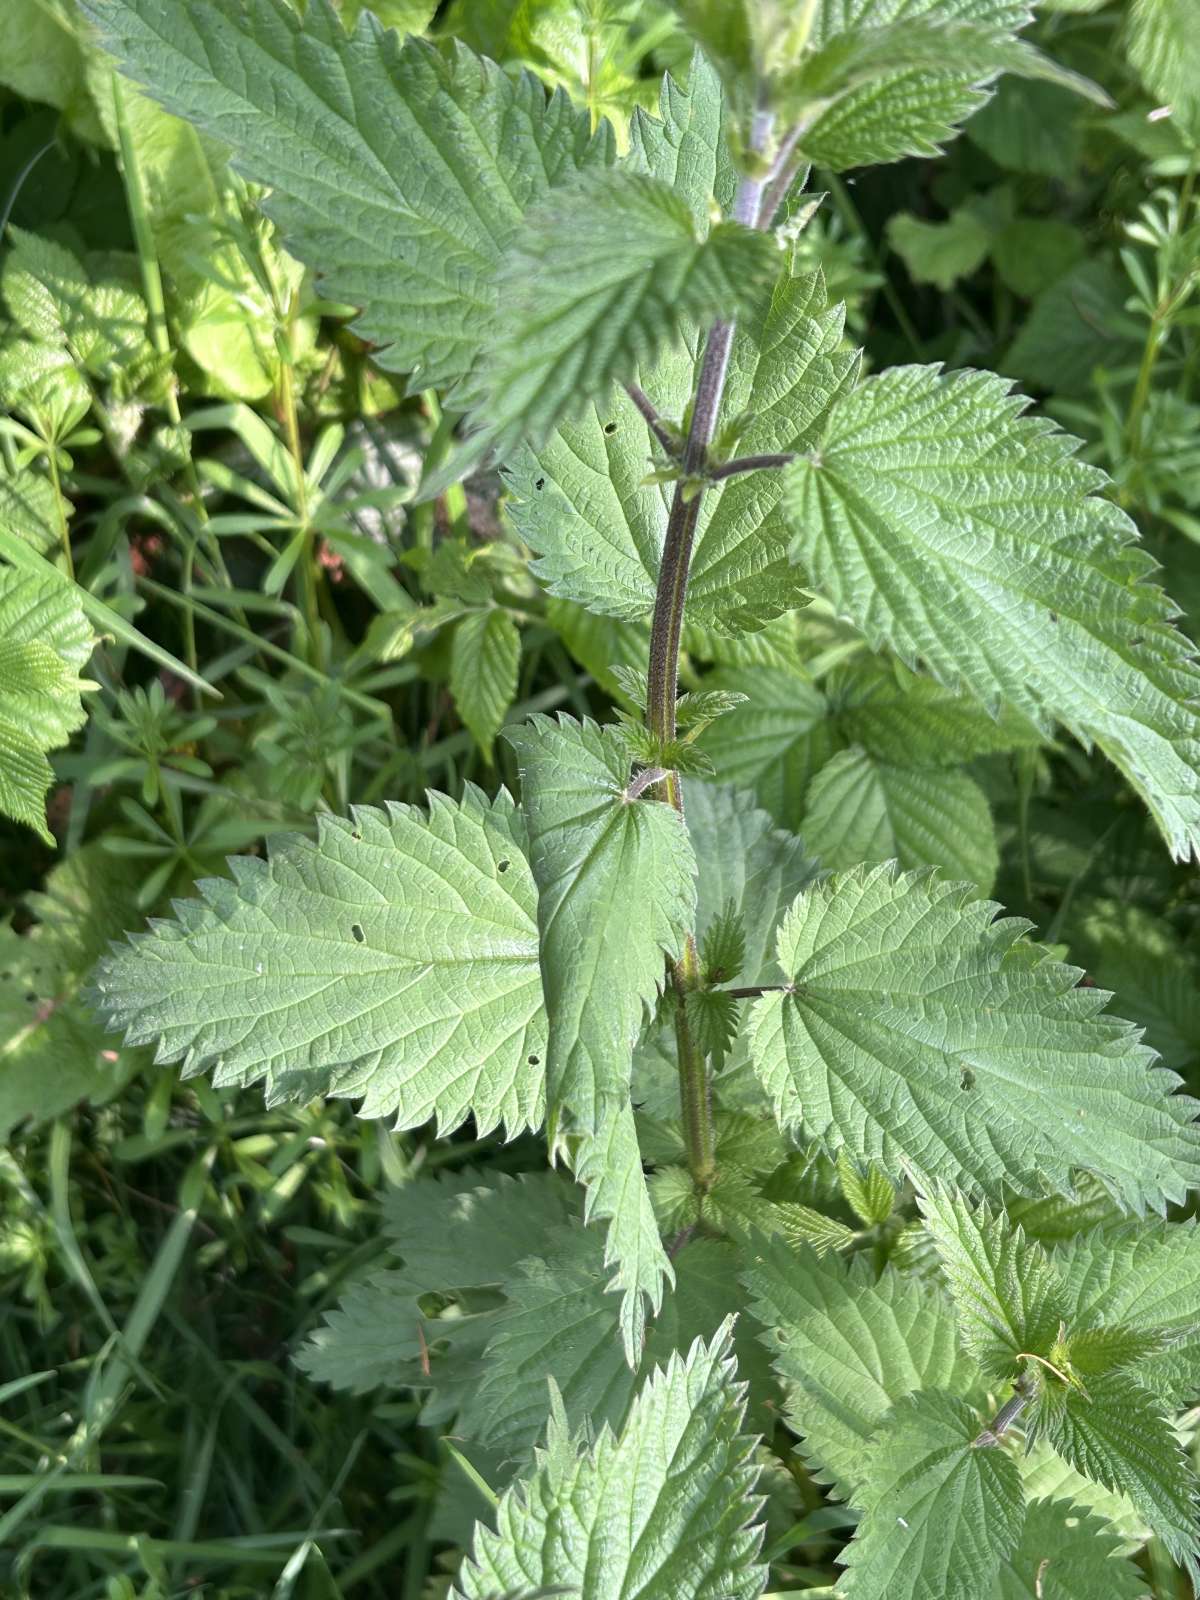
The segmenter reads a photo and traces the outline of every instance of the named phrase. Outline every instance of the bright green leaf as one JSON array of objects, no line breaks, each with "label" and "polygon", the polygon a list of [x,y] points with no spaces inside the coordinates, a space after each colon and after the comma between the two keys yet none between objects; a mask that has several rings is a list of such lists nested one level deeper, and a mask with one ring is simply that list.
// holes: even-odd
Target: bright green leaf
[{"label": "bright green leaf", "polygon": [[888,242],[903,260],[910,276],[917,283],[932,284],[946,292],[961,278],[968,277],[982,264],[989,251],[992,235],[987,223],[969,206],[962,206],[943,222],[928,222],[908,212],[897,213],[889,221],[886,229]]},{"label": "bright green leaf", "polygon": [[803,1436],[805,1453],[816,1463],[819,1481],[831,1484],[838,1497],[861,1503],[867,1490],[867,1445],[894,1404],[917,1390],[942,1388],[971,1393],[979,1384],[978,1370],[959,1345],[954,1311],[942,1290],[888,1268],[877,1278],[864,1255],[845,1265],[836,1257],[771,1239],[744,1276],[755,1316],[767,1331],[763,1337],[785,1386],[787,1421]]},{"label": "bright green leaf", "polygon": [[1129,544],[1134,528],[1115,504],[1096,495],[1104,476],[1074,457],[1075,445],[1044,419],[1021,415],[1026,402],[992,374],[907,367],[870,379],[832,405],[818,442],[789,469],[786,500],[796,533],[793,550],[812,581],[879,646],[888,645],[949,683],[962,682],[987,704],[1005,698],[1026,715],[1062,721],[1084,744],[1098,743],[1146,801],[1177,858],[1200,852],[1200,721],[1194,708],[1200,677],[1187,642],[1171,624],[1172,609],[1160,590],[1145,581],[1150,559]]},{"label": "bright green leaf", "polygon": [[1200,34],[1191,0],[1132,0],[1128,18],[1127,46],[1130,60],[1150,92],[1171,108],[1172,112],[1195,135],[1200,136]]},{"label": "bright green leaf", "polygon": [[1200,1134],[1193,1120],[1195,1103],[1172,1093],[1177,1078],[1158,1067],[1128,1024],[1102,1014],[1106,994],[1076,986],[1078,974],[1022,940],[1024,925],[1012,919],[994,922],[995,905],[967,900],[965,887],[895,873],[886,866],[828,879],[799,898],[780,929],[778,955],[791,989],[759,998],[750,1021],[754,1065],[785,1126],[802,1125],[833,1152],[845,1145],[855,1159],[877,1158],[888,1170],[906,1165],[928,1184],[941,1178],[996,1194],[1006,1180],[1018,1189],[1067,1188],[1077,1167],[1095,1172],[1127,1207],[1160,1206],[1195,1184]]},{"label": "bright green leaf", "polygon": [[628,797],[629,757],[616,729],[538,717],[505,735],[518,754],[533,876],[537,884],[541,963],[549,1027],[546,1079],[551,1122],[580,1140],[574,1170],[589,1190],[588,1214],[610,1219],[610,1256],[619,1263],[615,1284],[625,1292],[625,1345],[632,1358],[640,1346],[644,1297],[656,1308],[670,1270],[645,1189],[629,1100],[633,1055],[646,1007],[653,1005],[664,978],[666,957],[680,954],[695,912],[695,860],[680,816],[657,799]]},{"label": "bright green leaf", "polygon": [[[670,485],[645,484],[652,443],[644,421],[626,394],[616,392],[607,406],[590,408],[579,422],[565,424],[542,448],[517,451],[506,474],[514,522],[522,538],[539,554],[534,569],[552,592],[610,615],[633,619],[651,611],[670,502]],[[827,307],[820,279],[784,275],[771,295],[761,295],[755,310],[738,324],[725,400],[725,415],[750,415],[737,447],[748,455],[799,449],[815,437],[823,412],[856,368],[856,356],[841,349],[842,317]],[[757,472],[731,478],[704,494],[689,582],[688,619],[732,629],[756,625],[802,602],[797,576],[786,561],[787,531],[777,507],[783,484],[779,473]],[[678,418],[690,400],[696,377],[695,345],[684,355],[674,353],[635,377],[662,416]]]},{"label": "bright green leaf", "polygon": [[516,695],[521,647],[519,630],[507,611],[495,607],[466,616],[454,631],[451,653],[450,686],[459,715],[479,744],[486,758],[490,759],[493,742]]},{"label": "bright green leaf", "polygon": [[40,576],[0,565],[0,812],[33,828],[49,846],[55,845],[45,817],[45,796],[54,778],[46,753],[64,745],[85,720],[80,693],[95,686],[79,677],[91,654],[93,639],[72,585],[56,575]]},{"label": "bright green leaf", "polygon": [[1002,1564],[1019,1545],[1025,1521],[1025,1506],[1018,1467],[1012,1457],[996,1447],[974,1447],[980,1423],[961,1398],[932,1389],[900,1400],[883,1422],[869,1455],[867,1512],[843,1558],[848,1570],[839,1588],[851,1600],[980,1600],[997,1580]]},{"label": "bright green leaf", "polygon": [[122,863],[93,844],[75,851],[50,872],[43,891],[28,898],[39,922],[22,936],[0,924],[0,1141],[21,1123],[36,1125],[63,1114],[80,1101],[105,1102],[144,1060],[133,1050],[122,1051],[81,1000],[80,991],[109,942],[136,913],[136,885]]},{"label": "bright green leaf", "polygon": [[264,1081],[270,1104],[322,1095],[361,1097],[363,1116],[394,1116],[399,1127],[414,1127],[434,1117],[447,1133],[472,1114],[481,1133],[504,1123],[510,1133],[541,1123],[545,1029],[538,965],[535,888],[525,856],[523,822],[505,793],[492,803],[470,789],[460,805],[433,794],[429,814],[408,806],[357,809],[352,820],[322,815],[315,840],[295,836],[276,841],[269,860],[234,858],[232,880],[203,880],[202,899],[176,903],[176,920],[159,922],[103,962],[95,982],[97,1007],[134,1043],[157,1043],[159,1060],[181,1060],[188,1075],[211,1067],[218,1087]]},{"label": "bright green leaf", "polygon": [[1105,1487],[1126,1493],[1172,1554],[1196,1576],[1200,1539],[1194,1478],[1183,1449],[1154,1396],[1128,1374],[1112,1373],[1088,1380],[1086,1389],[1047,1380],[1037,1403],[1036,1424],[1040,1436],[1075,1470]]},{"label": "bright green leaf", "polygon": [[313,0],[302,23],[285,0],[214,0],[185,14],[165,0],[85,0],[84,8],[125,70],[171,110],[232,147],[237,169],[273,191],[267,206],[288,248],[322,274],[328,296],[363,308],[356,329],[380,349],[376,358],[391,369],[413,374],[416,388],[450,384],[470,371],[493,315],[496,270],[528,207],[558,182],[613,159],[612,137],[606,126],[596,136],[561,94],[549,100],[531,75],[511,78],[461,45],[444,54],[427,42],[383,32],[367,13],[348,34],[327,0]]},{"label": "bright green leaf", "polygon": [[897,861],[904,870],[935,865],[955,879],[970,881],[985,895],[992,887],[1000,860],[989,804],[978,784],[964,772],[945,768],[924,770],[878,761],[861,749],[852,748],[835,755],[815,777],[808,791],[807,809],[799,825],[806,842],[827,869],[845,869],[863,862]]},{"label": "bright green leaf", "polygon": [[782,260],[772,238],[734,222],[700,223],[686,200],[660,178],[622,170],[589,175],[576,185],[558,189],[532,210],[499,269],[495,336],[488,339],[469,394],[480,427],[446,469],[447,477],[491,452],[506,458],[524,440],[541,446],[559,422],[577,417],[591,401],[606,406],[613,384],[652,363],[688,329],[746,311],[775,278]]},{"label": "bright green leaf", "polygon": [[1065,1499],[1041,1499],[1030,1502],[1020,1544],[1003,1562],[997,1585],[988,1600],[1141,1600],[1147,1591],[1141,1572],[1121,1553],[1121,1542],[1102,1519]]},{"label": "bright green leaf", "polygon": [[749,1440],[740,1435],[744,1401],[734,1376],[728,1327],[707,1346],[697,1342],[686,1357],[676,1355],[646,1383],[617,1436],[605,1429],[588,1452],[568,1437],[560,1408],[531,1477],[506,1493],[496,1512],[495,1531],[481,1526],[453,1593],[457,1600],[480,1600],[541,1586],[560,1586],[581,1600],[604,1600],[620,1594],[651,1600],[753,1600],[761,1591],[764,1573],[755,1560],[759,1536],[748,1527],[756,1508]]},{"label": "bright green leaf", "polygon": [[1021,1375],[1023,1359],[1031,1355],[1049,1358],[1068,1310],[1068,1299],[1044,1251],[984,1205],[973,1210],[961,1195],[943,1188],[921,1197],[921,1207],[957,1308],[963,1340],[989,1377],[1011,1382]]}]

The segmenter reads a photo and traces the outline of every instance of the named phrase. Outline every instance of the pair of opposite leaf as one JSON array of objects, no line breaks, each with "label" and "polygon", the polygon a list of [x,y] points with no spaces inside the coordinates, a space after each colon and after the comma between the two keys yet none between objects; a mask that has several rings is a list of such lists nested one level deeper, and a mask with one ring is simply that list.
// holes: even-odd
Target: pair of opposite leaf
[{"label": "pair of opposite leaf", "polygon": [[[183,29],[161,19],[161,0],[95,0],[89,9],[116,53],[167,105],[218,134],[236,129],[235,162],[274,191],[270,205],[290,246],[328,277],[331,293],[364,308],[360,328],[413,383],[487,395],[485,439],[507,455],[519,488],[554,504],[555,528],[517,517],[557,592],[610,611],[649,610],[666,508],[643,487],[647,437],[627,403],[607,398],[614,379],[635,376],[665,418],[683,415],[694,371],[670,353],[715,314],[744,315],[742,366],[785,337],[758,314],[791,291],[767,239],[705,219],[714,194],[725,205],[733,175],[726,148],[732,120],[715,76],[699,65],[685,94],[665,89],[662,126],[637,112],[621,166],[612,139],[525,75],[514,82],[469,52],[383,35],[364,17],[349,36],[323,0],[301,24],[282,0],[217,0]],[[727,414],[777,412],[759,424],[772,449],[798,455],[782,486],[733,482],[707,495],[695,558],[692,604],[736,626],[799,603],[801,582],[823,590],[868,636],[994,705],[1004,698],[1045,725],[1059,719],[1082,741],[1099,743],[1152,808],[1174,854],[1188,855],[1200,840],[1196,671],[1159,592],[1142,581],[1149,566],[1127,548],[1132,525],[1096,494],[1103,476],[1073,460],[1073,447],[987,375],[904,368],[861,383],[817,367],[788,407],[769,406],[766,394],[728,397]],[[935,146],[979,102],[979,85],[1008,67],[1028,8],[1005,0],[927,0],[904,17],[914,36],[972,25],[995,34],[996,60],[880,50],[878,73],[830,112],[871,130],[890,106],[892,146],[854,159],[886,159]],[[805,59],[878,46],[895,9],[879,0],[842,21],[816,6]],[[568,459],[527,472],[517,441],[553,452],[559,421]],[[586,537],[598,494],[612,498],[597,545]],[[615,434],[593,444],[590,399],[604,399],[600,430],[621,419]],[[580,475],[578,458],[607,464],[611,491]],[[616,222],[636,228],[636,251],[614,245]],[[213,81],[211,60],[240,66]],[[703,40],[708,6],[694,18]]]}]

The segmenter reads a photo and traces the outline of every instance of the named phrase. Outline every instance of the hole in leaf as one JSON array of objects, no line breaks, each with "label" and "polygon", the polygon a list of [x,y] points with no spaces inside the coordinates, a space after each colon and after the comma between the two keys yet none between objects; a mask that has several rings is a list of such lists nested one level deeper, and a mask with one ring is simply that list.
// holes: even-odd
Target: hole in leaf
[{"label": "hole in leaf", "polygon": [[353,936],[356,941],[362,943],[366,937],[362,926],[356,923],[352,925],[351,930]]},{"label": "hole in leaf", "polygon": [[534,483],[535,490],[540,491],[544,488],[545,482],[544,477],[539,477]]},{"label": "hole in leaf", "polygon": [[534,1053],[528,1056],[528,1064],[532,1066],[536,1066],[540,1064],[540,1057]]},{"label": "hole in leaf", "polygon": [[610,422],[605,425],[604,429],[605,435],[611,435],[617,431],[617,426],[616,422]]},{"label": "hole in leaf", "polygon": [[510,863],[508,859],[502,859],[497,864],[497,869],[500,873],[504,873],[509,869]]}]

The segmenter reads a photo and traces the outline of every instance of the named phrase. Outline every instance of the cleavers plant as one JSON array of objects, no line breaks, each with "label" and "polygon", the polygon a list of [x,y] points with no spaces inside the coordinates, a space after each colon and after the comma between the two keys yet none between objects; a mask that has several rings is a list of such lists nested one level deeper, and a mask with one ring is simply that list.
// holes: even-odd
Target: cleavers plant
[{"label": "cleavers plant", "polygon": [[[806,175],[935,154],[1008,72],[1098,93],[1022,40],[1026,0],[678,0],[697,53],[684,82],[665,79],[658,118],[636,110],[622,151],[610,125],[470,51],[387,33],[365,12],[349,31],[326,0],[299,16],[282,0],[88,0],[85,9],[123,69],[166,106],[231,146],[287,246],[349,304],[382,365],[462,419],[458,444],[425,475],[430,499],[479,466],[499,465],[534,574],[551,596],[618,623],[649,617],[648,654],[617,672],[626,710],[613,724],[542,716],[504,730],[521,789],[317,816],[315,837],[284,838],[110,956],[96,976],[95,1004],[128,1038],[225,1086],[263,1082],[270,1101],[346,1095],[398,1127],[546,1132],[551,1171],[415,1181],[387,1202],[396,1269],[356,1286],[301,1361],[335,1385],[421,1387],[487,1506],[454,1591],[465,1598],[556,1591],[592,1597],[755,1596],[765,1585],[757,1438],[780,1403],[808,1464],[795,1470],[851,1509],[840,1594],[861,1600],[1131,1597],[1142,1591],[1130,1554],[1151,1535],[1193,1573],[1200,1553],[1196,1492],[1175,1414],[1200,1393],[1200,1233],[1165,1214],[1200,1184],[1196,1106],[1097,991],[979,896],[986,859],[955,880],[883,863],[852,841],[865,785],[910,834],[922,827],[919,776],[886,750],[912,736],[971,753],[1026,748],[1055,726],[1108,756],[1152,814],[1173,857],[1200,856],[1200,674],[1103,475],[996,375],[907,366],[869,375],[798,245],[817,205]],[[805,605],[826,617],[860,735],[826,767],[810,808],[833,874],[745,797],[707,783],[706,744],[754,710],[754,687],[678,693],[685,632],[754,637]]]}]

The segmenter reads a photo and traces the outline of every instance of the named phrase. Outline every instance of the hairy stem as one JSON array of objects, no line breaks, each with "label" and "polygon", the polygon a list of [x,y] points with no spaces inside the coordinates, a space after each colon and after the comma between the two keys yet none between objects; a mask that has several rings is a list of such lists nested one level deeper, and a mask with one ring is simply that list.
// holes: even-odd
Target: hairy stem
[{"label": "hairy stem", "polygon": [[797,458],[794,452],[786,452],[744,457],[731,460],[714,467],[709,474],[710,481],[717,482],[735,476],[759,470],[779,469],[788,465]]},{"label": "hairy stem", "polygon": [[[664,744],[675,738],[678,662],[690,563],[703,491],[694,481],[702,471],[718,424],[735,330],[734,321],[718,321],[711,329],[706,342],[682,461],[683,479],[677,484],[669,516],[653,614],[649,662],[647,718],[651,733]],[[707,1061],[692,1036],[684,1002],[687,991],[699,984],[700,970],[695,939],[690,935],[671,976],[677,992],[675,1018],[682,1108],[689,1167],[698,1191],[710,1188],[715,1174],[715,1148]],[[744,177],[740,183],[733,209],[733,219],[751,227],[759,227],[765,181],[762,177]],[[661,797],[683,814],[682,789],[678,773],[668,772],[660,784]],[[755,119],[751,148],[761,152],[771,134],[772,117],[763,111]]]},{"label": "hairy stem", "polygon": [[1005,1432],[1020,1416],[1032,1398],[1032,1391],[1028,1385],[1021,1383],[1015,1389],[1013,1394],[1000,1408],[991,1422],[984,1427],[973,1442],[974,1447],[988,1447],[997,1444]]}]

